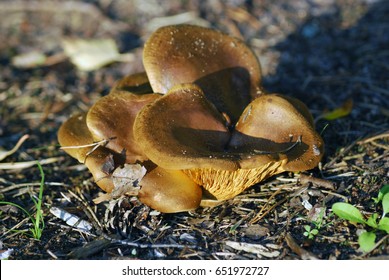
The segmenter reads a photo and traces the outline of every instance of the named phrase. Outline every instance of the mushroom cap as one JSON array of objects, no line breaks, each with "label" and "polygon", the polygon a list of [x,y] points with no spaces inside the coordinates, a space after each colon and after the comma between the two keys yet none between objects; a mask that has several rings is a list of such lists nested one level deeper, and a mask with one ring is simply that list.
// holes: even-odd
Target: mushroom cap
[{"label": "mushroom cap", "polygon": [[106,147],[118,153],[122,153],[125,149],[126,157],[126,162],[130,163],[147,160],[147,158],[142,150],[134,139],[133,130],[133,124],[137,114],[145,105],[150,103],[159,98],[160,94],[135,94],[124,91],[115,91],[100,99],[88,110],[86,122],[89,130],[92,135],[94,141],[108,140]]},{"label": "mushroom cap", "polygon": [[111,90],[110,93],[114,93],[118,91],[123,91],[130,92],[134,94],[144,94],[151,93],[152,89],[150,84],[146,73],[144,72],[140,72],[142,73],[137,73],[125,76],[125,77],[117,81]]},{"label": "mushroom cap", "polygon": [[151,161],[164,168],[171,169],[212,168],[230,170],[236,170],[238,167],[236,163],[228,157],[224,149],[228,144],[230,134],[226,126],[225,121],[222,116],[212,104],[207,99],[200,88],[194,84],[184,84],[173,87],[168,93],[142,109],[138,114],[134,124],[134,132],[135,140]]},{"label": "mushroom cap", "polygon": [[200,204],[202,196],[202,189],[186,175],[182,172],[178,170],[169,170],[157,167],[145,175],[145,177],[140,181],[141,188],[138,194],[138,197],[141,202],[161,212],[168,213],[187,211],[198,208]]},{"label": "mushroom cap", "polygon": [[215,30],[198,26],[186,25],[164,26],[153,33],[145,44],[143,55],[143,61],[149,80],[154,92],[167,93],[174,85],[186,83],[194,83],[200,86],[209,100],[217,107],[220,112],[226,112],[235,122],[247,104],[260,93],[261,70],[256,55],[240,40]]},{"label": "mushroom cap", "polygon": [[75,148],[78,146],[93,144],[93,139],[86,125],[86,113],[74,115],[62,124],[58,132],[58,140],[60,144],[68,154],[75,158],[80,162],[85,164],[92,174],[95,181],[100,188],[107,192],[111,192],[114,188],[113,183],[108,171],[109,170],[108,166],[114,166],[115,164],[114,154],[109,150],[103,147],[99,147],[95,149],[92,147],[85,147]]},{"label": "mushroom cap", "polygon": [[[272,152],[285,155],[288,160],[283,166],[284,171],[302,171],[314,168],[320,161],[323,155],[324,144],[322,139],[315,130],[313,124],[313,120],[306,106],[298,100],[293,98],[275,94],[268,94],[259,97],[251,103],[245,110],[236,125],[230,143],[230,149],[235,152],[248,153],[256,150],[255,154],[260,155],[264,153]],[[241,168],[254,168],[258,166],[255,156],[243,159],[240,163]],[[292,143],[302,142],[297,144]]]},{"label": "mushroom cap", "polygon": [[316,166],[321,158],[323,146],[321,139],[314,130],[310,118],[306,119],[307,109],[301,102],[273,94],[260,96],[249,104],[238,121],[234,131],[230,132],[223,117],[213,105],[207,99],[200,88],[194,84],[183,84],[174,87],[165,95],[142,109],[135,120],[134,127],[135,138],[149,159],[163,168],[181,170],[185,173],[217,199],[230,199],[254,184],[259,182],[268,177],[286,170],[297,171],[307,170]]}]

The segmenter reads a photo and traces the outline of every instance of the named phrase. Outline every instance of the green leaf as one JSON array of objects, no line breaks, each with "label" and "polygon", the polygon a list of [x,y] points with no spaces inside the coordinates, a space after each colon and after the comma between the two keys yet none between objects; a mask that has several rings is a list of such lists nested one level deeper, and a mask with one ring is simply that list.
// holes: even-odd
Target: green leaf
[{"label": "green leaf", "polygon": [[378,215],[379,214],[375,213],[369,217],[366,223],[371,227],[376,228],[378,227],[377,222]]},{"label": "green leaf", "polygon": [[382,200],[384,195],[388,193],[389,193],[389,184],[387,185],[385,185],[381,188],[377,197],[377,199],[374,199],[376,202],[377,203]]},{"label": "green leaf", "polygon": [[388,212],[389,214],[389,193],[387,193],[383,196],[382,200],[383,214],[384,217]]},{"label": "green leaf", "polygon": [[359,235],[358,242],[360,246],[360,249],[365,252],[370,252],[375,247],[375,243],[376,235],[374,232],[368,232],[366,231]]},{"label": "green leaf", "polygon": [[388,235],[389,233],[389,218],[387,217],[383,217],[380,221],[378,225],[378,229],[385,231]]},{"label": "green leaf", "polygon": [[353,222],[365,224],[366,222],[363,217],[363,216],[359,210],[354,206],[350,204],[342,202],[339,202],[332,205],[332,211],[339,217],[343,219],[345,219],[351,222]]}]

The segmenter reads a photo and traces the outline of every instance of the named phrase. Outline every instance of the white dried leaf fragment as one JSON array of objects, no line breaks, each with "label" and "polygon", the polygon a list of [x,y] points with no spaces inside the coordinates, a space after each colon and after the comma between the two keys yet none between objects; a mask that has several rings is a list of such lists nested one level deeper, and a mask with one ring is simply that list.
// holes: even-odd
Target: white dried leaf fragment
[{"label": "white dried leaf fragment", "polygon": [[128,187],[137,187],[139,183],[146,173],[146,171],[147,171],[145,167],[139,164],[125,164],[123,168],[118,167],[113,173],[112,176],[113,180],[114,188],[113,192],[121,192],[121,190],[126,189],[127,191]]},{"label": "white dried leaf fragment", "polygon": [[12,254],[14,250],[12,249],[6,249],[8,250],[4,250],[0,251],[0,260],[5,260],[9,258]]},{"label": "white dried leaf fragment", "polygon": [[313,206],[312,205],[308,200],[303,200],[302,202],[302,206],[303,205],[305,209],[310,210],[311,210]]},{"label": "white dried leaf fragment", "polygon": [[12,65],[16,67],[25,69],[37,67],[43,65],[46,61],[47,58],[44,53],[43,53],[39,51],[33,51],[29,52],[17,55],[12,58]]},{"label": "white dried leaf fragment", "polygon": [[88,232],[92,229],[92,225],[88,222],[79,218],[79,217],[64,210],[56,207],[51,207],[50,209],[50,213],[54,215],[56,217],[64,221],[70,226],[75,227],[83,231]]}]

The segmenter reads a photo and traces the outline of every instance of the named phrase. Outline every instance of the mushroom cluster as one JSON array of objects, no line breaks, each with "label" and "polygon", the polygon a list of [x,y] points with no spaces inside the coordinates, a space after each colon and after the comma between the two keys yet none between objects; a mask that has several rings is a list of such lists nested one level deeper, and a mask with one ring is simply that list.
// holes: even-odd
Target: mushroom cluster
[{"label": "mushroom cluster", "polygon": [[297,99],[279,94],[266,93],[261,87],[261,72],[259,63],[255,55],[242,41],[215,30],[191,25],[177,25],[163,27],[154,32],[144,45],[143,60],[145,72],[128,76],[119,81],[109,93],[94,104],[87,113],[73,116],[60,127],[57,138],[66,152],[87,166],[99,187],[108,193],[114,191],[113,172],[125,164],[139,163],[146,167],[148,173],[139,181],[140,189],[137,195],[140,201],[162,212],[179,212],[197,208],[204,201],[212,199],[217,201],[231,199],[249,187],[273,175],[286,171],[303,171],[316,167],[323,155],[323,141],[315,131],[313,119],[306,106]]}]

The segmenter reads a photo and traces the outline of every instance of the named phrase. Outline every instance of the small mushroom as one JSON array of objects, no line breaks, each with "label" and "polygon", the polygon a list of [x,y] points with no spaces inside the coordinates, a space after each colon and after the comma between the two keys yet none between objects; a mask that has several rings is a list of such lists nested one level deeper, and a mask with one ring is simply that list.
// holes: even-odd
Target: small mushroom
[{"label": "small mushroom", "polygon": [[183,84],[174,87],[164,96],[145,107],[139,112],[134,124],[134,130],[135,138],[145,153],[154,163],[163,168],[175,170],[181,170],[207,191],[210,195],[219,200],[230,199],[249,187],[275,174],[288,170],[292,171],[309,169],[316,165],[321,158],[322,153],[312,152],[322,150],[322,140],[313,129],[310,120],[306,120],[304,114],[299,112],[293,104],[281,96],[271,94],[260,96],[248,105],[232,132],[228,129],[222,116],[214,106],[209,102],[200,88],[194,84]]},{"label": "small mushroom", "polygon": [[168,170],[160,167],[156,167],[141,180],[141,189],[138,194],[139,200],[152,208],[165,213],[172,213],[192,210],[198,208],[200,204],[202,196],[201,186],[199,186],[185,174],[178,170]]},{"label": "small mushroom", "polygon": [[111,89],[110,93],[114,93],[118,91],[121,91],[130,92],[134,94],[144,94],[151,93],[152,89],[150,84],[146,73],[144,72],[140,72],[142,73],[139,73],[128,75],[116,82],[116,83],[112,89]]},{"label": "small mushroom", "polygon": [[94,141],[98,141],[107,140],[106,147],[118,153],[125,151],[127,163],[133,163],[137,161],[142,161],[147,160],[147,158],[134,139],[132,126],[137,114],[145,105],[152,102],[161,96],[158,94],[134,94],[129,92],[117,90],[98,100],[91,108],[88,112],[86,122],[89,130],[92,135]]},{"label": "small mushroom", "polygon": [[95,181],[100,188],[107,192],[111,192],[114,188],[112,180],[109,174],[114,168],[116,155],[109,150],[101,146],[94,146],[92,136],[86,126],[86,114],[79,114],[73,116],[62,124],[58,132],[58,140],[63,149],[70,155],[80,162],[85,164],[92,174]]}]

